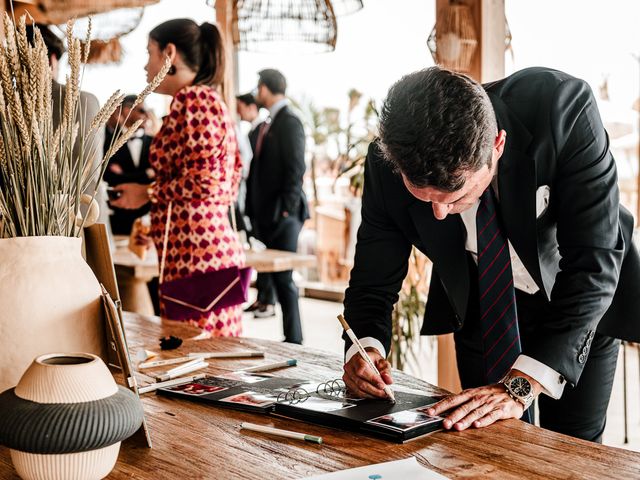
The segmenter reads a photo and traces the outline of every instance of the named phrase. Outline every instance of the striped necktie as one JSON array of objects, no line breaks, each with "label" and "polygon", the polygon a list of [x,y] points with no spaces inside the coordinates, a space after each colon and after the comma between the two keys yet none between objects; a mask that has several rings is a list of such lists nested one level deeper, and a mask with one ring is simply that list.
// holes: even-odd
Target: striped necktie
[{"label": "striped necktie", "polygon": [[507,238],[501,226],[492,189],[488,187],[480,198],[480,203],[476,216],[476,223],[478,243],[478,263],[481,327],[486,381],[490,384],[498,382],[510,369],[521,352],[520,336],[518,326],[515,293],[509,248]]}]

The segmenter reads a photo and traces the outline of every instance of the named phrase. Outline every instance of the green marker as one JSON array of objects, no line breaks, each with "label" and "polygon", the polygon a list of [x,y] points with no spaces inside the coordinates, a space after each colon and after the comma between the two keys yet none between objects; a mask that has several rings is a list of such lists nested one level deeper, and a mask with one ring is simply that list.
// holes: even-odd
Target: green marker
[{"label": "green marker", "polygon": [[245,422],[243,422],[240,428],[248,430],[264,433],[300,440],[306,441],[319,444],[323,443],[322,437],[302,433],[279,429],[272,427]]}]

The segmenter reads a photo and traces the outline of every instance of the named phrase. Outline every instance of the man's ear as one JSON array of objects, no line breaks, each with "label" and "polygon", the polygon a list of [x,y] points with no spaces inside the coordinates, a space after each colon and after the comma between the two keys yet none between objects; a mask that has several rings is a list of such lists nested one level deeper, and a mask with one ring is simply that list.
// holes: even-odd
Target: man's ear
[{"label": "man's ear", "polygon": [[494,149],[496,156],[496,158],[500,158],[502,156],[506,142],[506,131],[504,130],[500,130],[497,135],[494,142]]}]

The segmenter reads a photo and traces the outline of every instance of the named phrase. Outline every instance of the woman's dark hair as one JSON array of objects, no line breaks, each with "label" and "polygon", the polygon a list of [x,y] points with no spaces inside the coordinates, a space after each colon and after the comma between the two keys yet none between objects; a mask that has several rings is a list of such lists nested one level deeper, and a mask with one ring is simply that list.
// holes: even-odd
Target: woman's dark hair
[{"label": "woman's dark hair", "polygon": [[405,76],[390,89],[381,113],[379,129],[380,135],[379,144],[387,160],[408,179],[411,184],[417,187],[431,186],[449,192],[459,190],[464,184],[464,173],[477,171],[485,165],[491,167],[493,145],[498,131],[495,114],[491,103],[482,86],[467,76],[436,67],[432,67]]},{"label": "woman's dark hair", "polygon": [[225,48],[220,32],[216,26],[206,22],[200,25],[189,19],[172,19],[157,26],[149,33],[149,37],[158,43],[161,51],[170,43],[175,45],[183,60],[187,66],[197,73],[193,83],[213,86],[221,84],[223,79],[225,66]]}]

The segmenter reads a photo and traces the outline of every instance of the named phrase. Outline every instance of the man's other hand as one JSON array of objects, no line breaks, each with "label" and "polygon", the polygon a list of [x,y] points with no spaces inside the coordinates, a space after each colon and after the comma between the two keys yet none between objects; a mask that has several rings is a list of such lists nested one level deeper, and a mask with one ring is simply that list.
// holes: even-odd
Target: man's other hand
[{"label": "man's other hand", "polygon": [[484,427],[494,423],[499,420],[513,418],[520,418],[524,412],[524,407],[522,403],[512,398],[506,391],[505,387],[501,384],[495,384],[466,390],[458,394],[452,395],[436,403],[426,411],[431,416],[440,415],[444,412],[451,410],[444,418],[443,427],[448,430],[453,428],[458,431],[464,430],[472,426],[476,428]]}]

